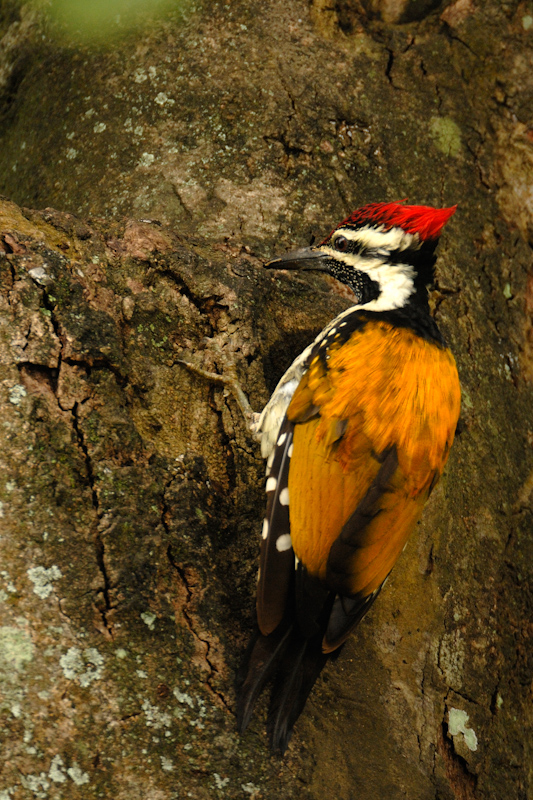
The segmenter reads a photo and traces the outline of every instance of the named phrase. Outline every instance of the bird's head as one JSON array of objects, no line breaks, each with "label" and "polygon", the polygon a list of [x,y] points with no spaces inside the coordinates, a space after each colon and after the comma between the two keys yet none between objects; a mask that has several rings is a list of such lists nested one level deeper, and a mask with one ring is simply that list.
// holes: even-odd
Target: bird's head
[{"label": "bird's head", "polygon": [[359,208],[344,220],[318,245],[290,252],[269,262],[267,268],[319,270],[327,273],[350,288],[356,296],[357,304],[376,311],[384,311],[403,307],[416,295],[425,296],[425,287],[433,281],[434,253],[442,228],[455,211],[456,207],[437,209],[426,206],[412,206],[399,203],[374,203]]}]

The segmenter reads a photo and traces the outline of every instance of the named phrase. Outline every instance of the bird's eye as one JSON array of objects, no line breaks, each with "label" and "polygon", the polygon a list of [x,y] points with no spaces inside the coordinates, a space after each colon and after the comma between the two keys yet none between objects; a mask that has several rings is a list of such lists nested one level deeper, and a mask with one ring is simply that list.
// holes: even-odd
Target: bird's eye
[{"label": "bird's eye", "polygon": [[347,250],[348,244],[348,239],[340,234],[334,241],[334,246],[337,251],[344,252]]}]

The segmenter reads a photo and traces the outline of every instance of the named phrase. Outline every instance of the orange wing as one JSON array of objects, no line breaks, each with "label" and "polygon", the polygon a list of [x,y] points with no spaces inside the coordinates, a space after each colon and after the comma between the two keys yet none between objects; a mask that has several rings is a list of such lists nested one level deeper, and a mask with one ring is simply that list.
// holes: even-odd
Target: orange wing
[{"label": "orange wing", "polygon": [[[378,592],[402,550],[447,459],[459,416],[460,390],[455,361],[449,351],[419,337],[406,328],[397,328],[384,321],[368,321],[360,330],[356,330],[341,347],[339,338],[330,345],[326,355],[316,355],[295,393],[286,416],[294,426],[293,448],[288,477],[291,540],[294,552],[310,576],[318,578],[342,596],[358,599],[359,605]],[[342,641],[326,632],[324,649],[335,649]]]}]

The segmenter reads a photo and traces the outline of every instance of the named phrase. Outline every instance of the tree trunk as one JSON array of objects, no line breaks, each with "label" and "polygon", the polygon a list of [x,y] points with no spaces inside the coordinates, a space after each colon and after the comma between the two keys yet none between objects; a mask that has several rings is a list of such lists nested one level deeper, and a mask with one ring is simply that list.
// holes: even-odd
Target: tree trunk
[{"label": "tree trunk", "polygon": [[[1,421],[0,542],[0,663],[3,755],[0,766],[0,800],[39,798],[307,798],[345,800],[505,800],[531,797],[532,476],[533,280],[531,276],[533,125],[532,19],[522,4],[461,0],[446,6],[408,0],[396,3],[266,3],[207,4],[183,23],[171,16],[105,50],[41,39],[42,21],[26,3],[0,15],[2,71],[0,181],[8,200],[0,201],[0,391]],[[434,314],[457,359],[463,388],[462,421],[446,472],[381,596],[337,660],[325,669],[298,724],[285,759],[268,754],[262,703],[246,735],[235,734],[233,680],[253,622],[255,576],[264,499],[262,459],[232,394],[187,370],[182,359],[219,373],[234,367],[254,409],[260,410],[289,362],[347,302],[323,278],[266,272],[262,259],[322,236],[359,204],[407,197],[412,203],[460,204],[440,243]]]}]

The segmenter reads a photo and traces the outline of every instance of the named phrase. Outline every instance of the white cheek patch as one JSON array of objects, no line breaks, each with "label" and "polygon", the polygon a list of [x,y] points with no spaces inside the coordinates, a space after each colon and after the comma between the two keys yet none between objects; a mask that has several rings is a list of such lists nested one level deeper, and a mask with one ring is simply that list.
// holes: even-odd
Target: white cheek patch
[{"label": "white cheek patch", "polygon": [[374,311],[384,311],[402,307],[414,291],[414,270],[411,266],[404,264],[397,265],[391,264],[382,264],[366,271],[368,275],[380,285],[380,294],[378,298],[360,306]]},{"label": "white cheek patch", "polygon": [[329,246],[323,247],[323,251],[348,267],[365,273],[380,286],[380,296],[376,299],[354,307],[376,311],[384,311],[402,307],[414,290],[415,269],[408,264],[395,264],[388,260],[394,251],[402,251],[408,248],[418,249],[420,245],[418,234],[410,234],[397,227],[386,231],[381,227],[366,227],[355,230],[343,229],[341,235],[350,241],[359,244],[364,250],[359,254],[340,252]]},{"label": "white cheek patch", "polygon": [[359,257],[352,254],[344,254],[335,252],[331,255],[338,261],[345,263],[351,268],[365,273],[380,286],[380,294],[378,298],[363,304],[356,305],[351,308],[363,308],[375,311],[382,311],[395,309],[403,306],[414,291],[414,281],[415,271],[409,264],[391,264],[382,257]]}]

